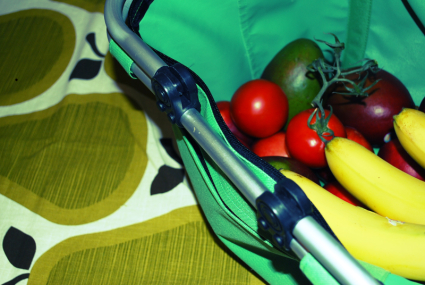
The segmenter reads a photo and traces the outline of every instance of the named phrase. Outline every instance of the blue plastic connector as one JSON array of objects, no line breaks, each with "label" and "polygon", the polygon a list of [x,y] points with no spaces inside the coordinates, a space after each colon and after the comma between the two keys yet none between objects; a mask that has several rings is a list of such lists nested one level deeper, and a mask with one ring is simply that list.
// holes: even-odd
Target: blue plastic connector
[{"label": "blue plastic connector", "polygon": [[157,99],[157,104],[161,111],[166,112],[169,119],[172,123],[182,128],[183,127],[180,121],[182,115],[189,109],[194,108],[200,112],[200,104],[198,98],[198,91],[196,83],[189,70],[183,65],[178,63],[171,66],[164,66],[157,70],[157,71],[152,79],[152,87]]},{"label": "blue plastic connector", "polygon": [[257,217],[260,229],[267,232],[271,235],[272,242],[280,249],[290,250],[290,244],[293,238],[293,230],[298,221],[309,215],[313,212],[313,208],[312,204],[305,194],[297,184],[288,178],[284,178],[275,185],[274,193],[267,191],[260,195],[256,200],[257,212]]}]

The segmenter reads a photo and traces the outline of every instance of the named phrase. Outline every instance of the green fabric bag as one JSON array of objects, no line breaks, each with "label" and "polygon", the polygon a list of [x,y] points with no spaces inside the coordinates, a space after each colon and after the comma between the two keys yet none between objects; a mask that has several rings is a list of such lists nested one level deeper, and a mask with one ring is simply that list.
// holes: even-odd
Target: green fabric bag
[{"label": "green fabric bag", "polygon": [[[203,89],[198,87],[201,106],[201,113],[213,129],[225,140],[228,145],[272,191],[275,182],[276,173],[239,148],[234,140],[220,128],[216,107],[213,101],[229,100],[238,87],[249,80],[259,78],[266,65],[285,44],[299,37],[333,40],[325,33],[334,33],[347,45],[342,58],[345,67],[351,66],[364,57],[376,59],[381,66],[398,77],[407,86],[418,106],[422,98],[421,75],[425,70],[425,55],[421,49],[425,44],[420,19],[425,20],[425,4],[419,0],[409,1],[417,19],[412,18],[405,6],[409,2],[359,0],[345,1],[275,0],[201,1],[189,0],[183,1],[155,0],[140,23],[139,32],[144,41],[157,50],[185,65],[199,75],[211,92],[213,99]],[[309,284],[307,277],[315,284],[331,284],[331,278],[310,255],[300,262],[292,254],[279,251],[257,234],[256,214],[229,180],[208,156],[197,146],[186,132],[175,127],[175,134],[183,160],[201,206],[214,231],[223,243],[270,284]],[[393,275],[383,269],[361,262],[377,279],[388,284],[411,284],[408,280]],[[124,53],[115,52],[125,63],[129,71],[130,65]]]}]

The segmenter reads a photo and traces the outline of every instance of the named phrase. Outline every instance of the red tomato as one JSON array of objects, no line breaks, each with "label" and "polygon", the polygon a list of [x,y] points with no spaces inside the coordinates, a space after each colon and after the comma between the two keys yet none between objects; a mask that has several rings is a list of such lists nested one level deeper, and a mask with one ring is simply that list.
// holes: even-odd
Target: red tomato
[{"label": "red tomato", "polygon": [[[313,107],[298,114],[291,119],[288,125],[286,133],[286,142],[290,156],[302,162],[312,168],[321,168],[327,166],[325,154],[325,143],[320,138],[316,130],[311,129],[307,123],[310,116],[315,110]],[[334,136],[341,137],[346,137],[346,134],[344,126],[336,116],[332,114],[326,126],[334,132]],[[328,118],[330,111],[325,109],[325,117]],[[310,123],[313,124],[317,121],[315,115]]]},{"label": "red tomato", "polygon": [[251,149],[254,153],[261,157],[274,156],[289,157],[288,148],[287,150],[285,139],[285,132],[281,131],[271,136],[255,141],[252,146]]},{"label": "red tomato", "polygon": [[347,126],[345,128],[347,138],[360,144],[368,149],[373,152],[373,149],[371,145],[366,139],[363,135],[354,128]]},{"label": "red tomato", "polygon": [[230,111],[230,102],[228,101],[221,101],[216,103],[217,106],[224,121],[230,130],[235,136],[239,141],[247,147],[250,148],[251,145],[253,141],[253,139],[240,131],[236,126],[232,120],[231,118]]},{"label": "red tomato", "polygon": [[362,203],[349,192],[337,181],[332,181],[324,186],[325,189],[336,196],[349,203],[355,206],[360,206],[365,207]]},{"label": "red tomato", "polygon": [[246,134],[258,138],[264,138],[270,136],[282,129],[287,120],[288,114],[288,100],[285,94],[277,84],[263,79],[255,79],[243,84],[234,94],[231,100],[230,111],[232,119],[237,127]]},{"label": "red tomato", "polygon": [[378,156],[397,168],[418,179],[425,181],[425,169],[420,166],[407,152],[402,146],[397,137],[395,137],[381,147],[378,153]]}]

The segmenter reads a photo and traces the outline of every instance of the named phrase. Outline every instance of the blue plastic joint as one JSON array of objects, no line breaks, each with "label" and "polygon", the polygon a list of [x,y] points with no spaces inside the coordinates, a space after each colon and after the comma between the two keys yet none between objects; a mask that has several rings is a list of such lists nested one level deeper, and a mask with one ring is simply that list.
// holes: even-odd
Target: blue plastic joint
[{"label": "blue plastic joint", "polygon": [[194,108],[200,112],[200,104],[198,98],[198,90],[195,81],[190,72],[186,67],[179,63],[177,63],[171,66],[164,66],[157,70],[151,81],[152,87],[157,99],[157,104],[160,110],[167,113],[169,120],[174,124],[182,128],[183,127],[180,121],[182,114],[189,109]]},{"label": "blue plastic joint", "polygon": [[290,250],[290,244],[293,238],[293,230],[298,221],[309,215],[313,212],[313,208],[312,204],[305,194],[295,182],[287,178],[285,178],[277,182],[273,193],[267,190],[256,199],[257,213],[257,217],[260,229],[267,232],[271,235],[271,242],[280,249]]}]

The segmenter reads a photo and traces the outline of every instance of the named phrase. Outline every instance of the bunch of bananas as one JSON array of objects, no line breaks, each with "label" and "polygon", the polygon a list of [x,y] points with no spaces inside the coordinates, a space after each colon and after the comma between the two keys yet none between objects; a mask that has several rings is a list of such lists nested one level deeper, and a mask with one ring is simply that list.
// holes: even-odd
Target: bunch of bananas
[{"label": "bunch of bananas", "polygon": [[[425,183],[407,174],[388,163],[362,146],[345,138],[336,137],[326,145],[326,158],[330,168],[335,177],[343,186],[372,211],[360,207],[356,207],[340,199],[306,178],[290,171],[281,171],[284,175],[298,184],[321,213],[344,246],[355,258],[381,267],[393,273],[409,279],[425,281]],[[421,166],[425,168],[425,113],[414,109],[404,109],[400,114],[394,117],[394,127],[398,138],[403,147]]]}]

